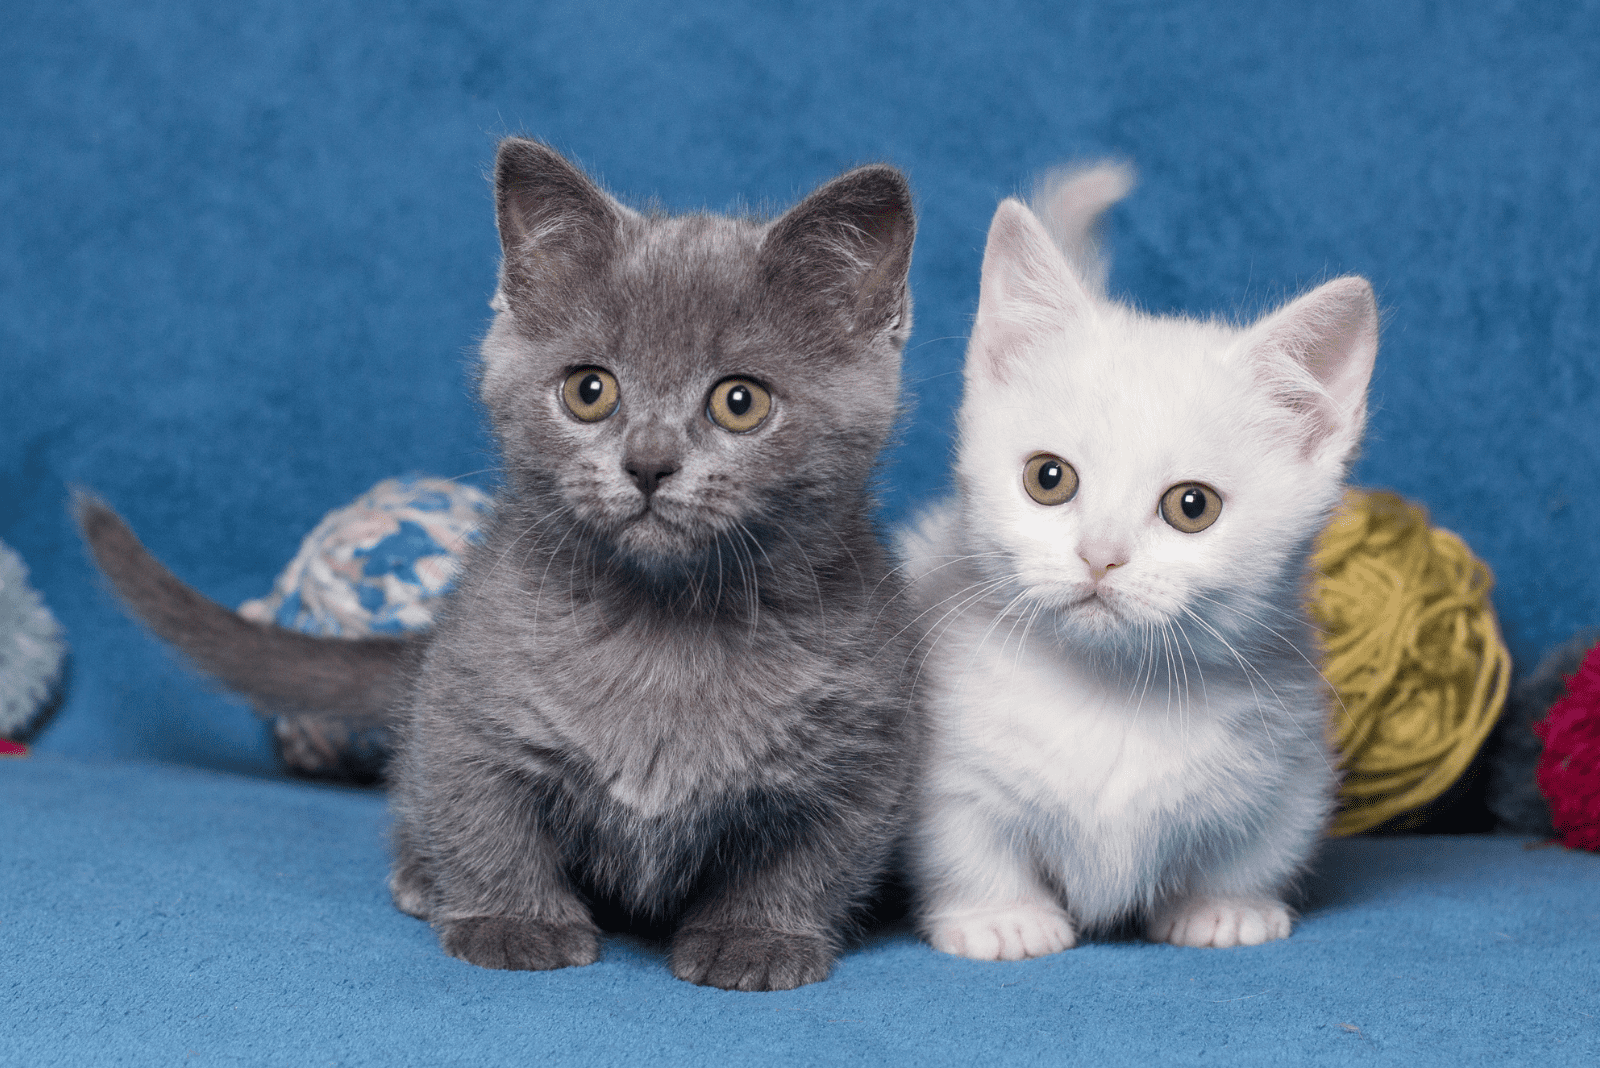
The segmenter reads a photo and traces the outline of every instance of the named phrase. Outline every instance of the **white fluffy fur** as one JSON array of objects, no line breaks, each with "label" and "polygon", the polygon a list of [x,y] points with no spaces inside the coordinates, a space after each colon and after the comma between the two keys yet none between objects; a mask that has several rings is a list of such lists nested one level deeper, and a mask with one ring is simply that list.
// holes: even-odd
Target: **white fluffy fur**
[{"label": "white fluffy fur", "polygon": [[[1069,948],[1081,933],[1136,917],[1150,939],[1189,945],[1251,945],[1290,933],[1284,890],[1314,849],[1331,807],[1337,774],[1325,740],[1331,697],[1314,665],[1316,642],[1302,605],[1310,543],[1336,503],[1365,419],[1365,391],[1376,351],[1377,315],[1369,285],[1359,278],[1335,279],[1250,326],[1148,316],[1102,296],[1091,236],[1099,214],[1131,184],[1125,167],[1105,164],[1046,184],[1050,230],[1020,201],[1002,202],[990,230],[960,418],[958,493],[901,536],[901,550],[931,632],[923,669],[938,727],[910,857],[923,932],[938,949],[980,959],[1015,959]],[[1225,501],[1218,520],[1200,533],[1182,533],[1162,520],[1157,504],[1167,488],[1193,480],[1215,488]],[[1023,464],[1041,450],[1068,460],[1081,480],[1074,499],[1043,507],[1023,491]]]}]

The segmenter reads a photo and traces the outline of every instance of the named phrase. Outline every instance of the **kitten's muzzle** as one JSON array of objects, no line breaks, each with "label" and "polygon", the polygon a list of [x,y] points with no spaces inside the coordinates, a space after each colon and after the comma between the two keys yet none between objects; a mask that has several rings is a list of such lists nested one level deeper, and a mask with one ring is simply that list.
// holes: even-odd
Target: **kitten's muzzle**
[{"label": "kitten's muzzle", "polygon": [[626,473],[647,499],[651,497],[662,481],[679,470],[679,463],[674,459],[640,458],[631,457],[623,463]]},{"label": "kitten's muzzle", "polygon": [[625,472],[648,500],[654,493],[662,481],[678,471],[682,464],[682,446],[676,437],[658,425],[644,427],[630,435],[622,463]]}]

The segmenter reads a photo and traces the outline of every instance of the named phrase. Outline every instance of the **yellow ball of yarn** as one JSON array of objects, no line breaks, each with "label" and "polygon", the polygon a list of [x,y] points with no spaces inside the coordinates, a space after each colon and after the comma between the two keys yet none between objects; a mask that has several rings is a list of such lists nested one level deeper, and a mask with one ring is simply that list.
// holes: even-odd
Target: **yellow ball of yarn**
[{"label": "yellow ball of yarn", "polygon": [[1510,677],[1510,659],[1490,603],[1491,572],[1454,533],[1430,527],[1426,511],[1392,493],[1352,489],[1316,544],[1310,612],[1323,633],[1323,671],[1338,697],[1332,721],[1332,739],[1343,761],[1344,778],[1331,834],[1346,835],[1367,830],[1436,799],[1463,774],[1503,709]]}]

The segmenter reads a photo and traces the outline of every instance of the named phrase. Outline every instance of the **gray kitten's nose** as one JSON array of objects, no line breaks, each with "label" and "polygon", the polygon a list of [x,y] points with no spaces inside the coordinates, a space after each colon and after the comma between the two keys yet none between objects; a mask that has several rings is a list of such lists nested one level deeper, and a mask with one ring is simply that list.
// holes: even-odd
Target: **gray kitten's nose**
[{"label": "gray kitten's nose", "polygon": [[656,423],[636,429],[627,439],[622,465],[625,471],[647,499],[656,491],[662,481],[680,469],[682,442],[667,429]]},{"label": "gray kitten's nose", "polygon": [[657,455],[631,455],[624,460],[624,469],[633,481],[648,499],[653,494],[661,482],[679,469],[679,464],[676,458]]}]

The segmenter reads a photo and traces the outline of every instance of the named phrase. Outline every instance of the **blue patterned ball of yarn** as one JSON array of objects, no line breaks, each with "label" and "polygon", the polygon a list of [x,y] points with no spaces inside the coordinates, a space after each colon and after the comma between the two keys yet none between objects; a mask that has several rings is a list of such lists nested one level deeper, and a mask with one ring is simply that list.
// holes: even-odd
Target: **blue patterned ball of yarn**
[{"label": "blue patterned ball of yarn", "polygon": [[463,551],[478,540],[481,527],[491,508],[491,498],[473,487],[437,478],[409,476],[382,481],[349,505],[329,512],[305,538],[293,560],[277,579],[270,595],[241,604],[239,613],[247,618],[314,634],[354,637],[412,631],[430,627],[436,602],[452,587]]}]

